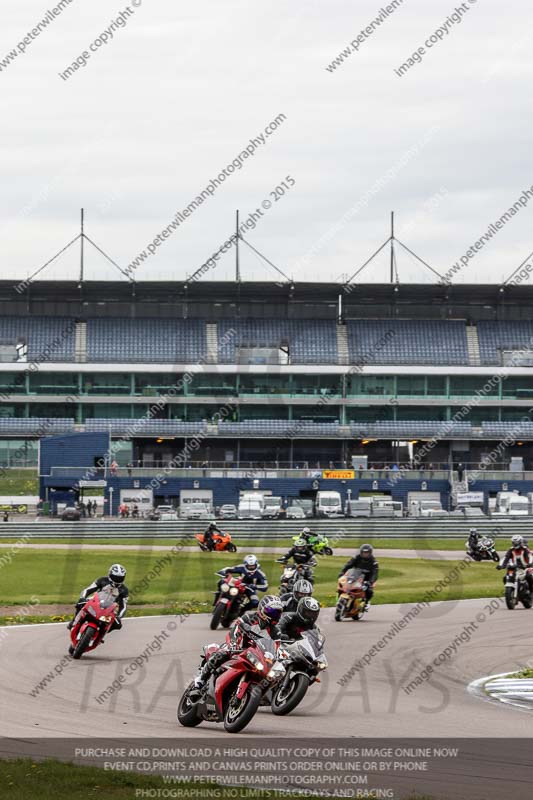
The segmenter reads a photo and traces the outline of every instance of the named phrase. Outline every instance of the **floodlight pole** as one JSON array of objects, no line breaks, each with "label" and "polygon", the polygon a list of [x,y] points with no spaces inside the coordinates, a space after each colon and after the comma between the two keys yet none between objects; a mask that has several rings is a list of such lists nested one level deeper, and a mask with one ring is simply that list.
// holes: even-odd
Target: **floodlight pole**
[{"label": "floodlight pole", "polygon": [[81,224],[80,247],[80,283],[82,283],[84,279],[84,237],[85,239],[84,230],[84,210],[82,207],[81,212]]},{"label": "floodlight pole", "polygon": [[239,251],[239,210],[236,210],[236,241],[235,245],[236,249],[236,257],[235,268],[236,282],[240,283],[241,278],[240,274]]},{"label": "floodlight pole", "polygon": [[394,211],[391,211],[391,224],[390,247],[390,284],[394,283]]}]

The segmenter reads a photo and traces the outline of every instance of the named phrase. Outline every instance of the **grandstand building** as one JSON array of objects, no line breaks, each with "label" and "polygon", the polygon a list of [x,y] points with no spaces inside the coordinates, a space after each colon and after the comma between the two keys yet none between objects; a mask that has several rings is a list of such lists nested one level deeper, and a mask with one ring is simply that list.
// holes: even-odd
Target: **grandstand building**
[{"label": "grandstand building", "polygon": [[320,470],[331,467],[350,467],[354,456],[368,456],[368,469],[409,463],[415,470],[444,470],[460,461],[471,468],[489,462],[491,469],[507,471],[512,458],[522,458],[524,470],[533,469],[533,290],[528,286],[375,284],[354,285],[247,282],[32,282],[21,292],[7,280],[0,283],[0,463],[13,466],[37,464],[39,439],[76,434],[105,434],[110,442],[105,448],[121,469],[121,478],[134,480],[134,472],[169,465],[176,468],[291,469]]}]

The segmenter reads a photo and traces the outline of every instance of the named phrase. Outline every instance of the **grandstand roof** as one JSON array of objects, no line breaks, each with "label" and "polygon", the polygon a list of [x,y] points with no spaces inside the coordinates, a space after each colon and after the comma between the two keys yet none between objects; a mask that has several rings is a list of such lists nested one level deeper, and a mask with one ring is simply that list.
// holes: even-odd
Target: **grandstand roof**
[{"label": "grandstand roof", "polygon": [[370,283],[350,284],[348,288],[339,283],[314,283],[199,281],[186,283],[182,281],[144,281],[135,283],[126,281],[35,281],[25,288],[8,279],[0,282],[0,314],[21,313],[106,316],[113,314],[121,316],[153,316],[168,315],[231,317],[237,313],[241,316],[261,314],[260,307],[267,307],[270,316],[323,317],[335,318],[337,312],[339,295],[341,295],[346,316],[376,317],[381,316],[492,319],[533,319],[533,285],[502,286],[495,284],[458,284],[447,286],[436,284],[410,284]]}]

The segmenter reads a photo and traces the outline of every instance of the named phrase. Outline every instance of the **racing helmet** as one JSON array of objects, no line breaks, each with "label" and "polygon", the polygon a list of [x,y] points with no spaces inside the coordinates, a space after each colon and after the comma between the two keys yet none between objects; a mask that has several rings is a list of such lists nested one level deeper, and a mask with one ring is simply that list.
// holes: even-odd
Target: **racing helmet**
[{"label": "racing helmet", "polygon": [[513,548],[520,548],[523,544],[523,540],[522,536],[517,534],[518,535],[513,535],[511,539],[511,543]]},{"label": "racing helmet", "polygon": [[301,599],[312,595],[313,588],[311,583],[307,579],[299,578],[294,584],[292,592],[295,599],[299,601]]},{"label": "racing helmet", "polygon": [[360,548],[359,554],[364,557],[368,557],[372,556],[373,552],[373,547],[369,544],[363,544]]},{"label": "racing helmet", "polygon": [[259,563],[256,556],[252,554],[244,556],[243,563],[245,569],[248,573],[252,573],[256,571],[259,567]]},{"label": "racing helmet", "polygon": [[123,583],[126,575],[126,569],[122,565],[118,564],[113,564],[109,569],[108,576],[110,580],[113,585],[117,586]]},{"label": "racing helmet", "polygon": [[303,528],[301,534],[303,536],[307,536],[311,535],[311,531],[309,527],[307,527],[307,526]]},{"label": "racing helmet", "polygon": [[260,621],[266,624],[276,624],[279,620],[283,612],[283,604],[280,598],[274,595],[267,595],[261,599],[257,611]]},{"label": "racing helmet", "polygon": [[315,623],[320,613],[320,606],[317,600],[311,597],[304,597],[299,600],[296,613],[301,620],[307,621]]},{"label": "racing helmet", "polygon": [[307,547],[307,543],[304,538],[300,537],[296,539],[294,543],[294,547],[299,550],[303,549]]}]

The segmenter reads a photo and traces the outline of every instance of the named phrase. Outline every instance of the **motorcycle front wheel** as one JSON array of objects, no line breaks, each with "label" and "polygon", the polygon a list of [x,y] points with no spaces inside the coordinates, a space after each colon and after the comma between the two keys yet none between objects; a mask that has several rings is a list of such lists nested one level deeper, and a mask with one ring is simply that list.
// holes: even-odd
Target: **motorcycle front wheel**
[{"label": "motorcycle front wheel", "polygon": [[236,733],[244,729],[249,723],[257,711],[261,702],[262,696],[262,691],[258,685],[252,684],[244,695],[240,700],[236,698],[236,691],[231,697],[224,716],[224,727],[227,732]]},{"label": "motorcycle front wheel", "polygon": [[225,605],[221,603],[218,603],[213,612],[210,622],[210,630],[217,630],[226,609]]},{"label": "motorcycle front wheel", "polygon": [[492,555],[492,560],[495,562],[499,562],[500,559],[498,553],[494,552]]},{"label": "motorcycle front wheel", "polygon": [[342,621],[343,618],[346,611],[346,599],[340,599],[336,606],[334,619],[337,621]]},{"label": "motorcycle front wheel", "polygon": [[84,632],[82,636],[79,640],[73,651],[72,655],[73,659],[80,659],[82,655],[88,647],[94,634],[93,628],[88,627]]},{"label": "motorcycle front wheel", "polygon": [[177,718],[181,725],[188,727],[196,727],[202,720],[198,713],[197,708],[191,701],[189,697],[189,686],[185,691],[180,700],[177,711]]},{"label": "motorcycle front wheel", "polygon": [[226,550],[229,552],[235,552],[237,551],[237,547],[232,543],[228,543],[226,547]]},{"label": "motorcycle front wheel", "polygon": [[275,693],[272,699],[271,706],[273,714],[278,715],[286,715],[296,708],[303,699],[309,687],[309,677],[300,673],[293,676],[287,687],[281,685]]},{"label": "motorcycle front wheel", "polygon": [[515,597],[514,588],[512,587],[506,587],[505,592],[505,599],[506,605],[509,610],[514,610],[516,605],[516,601]]}]

